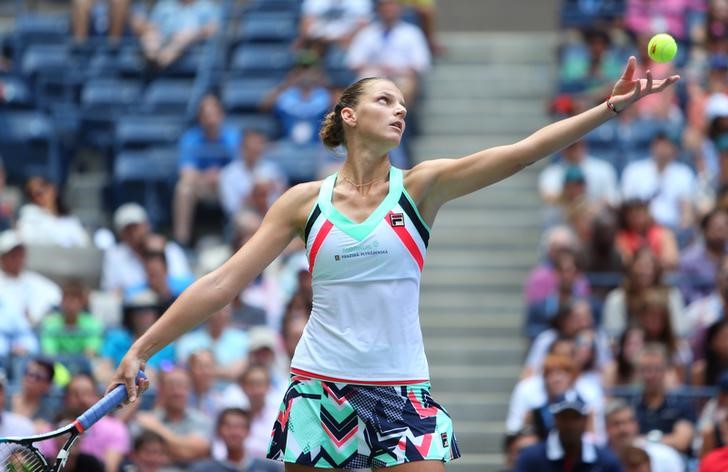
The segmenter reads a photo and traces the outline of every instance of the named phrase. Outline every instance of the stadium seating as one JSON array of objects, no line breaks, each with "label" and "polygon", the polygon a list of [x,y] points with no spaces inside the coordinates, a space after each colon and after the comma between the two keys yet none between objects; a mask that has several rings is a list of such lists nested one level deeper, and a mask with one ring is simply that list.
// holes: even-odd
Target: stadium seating
[{"label": "stadium seating", "polygon": [[274,144],[264,153],[263,158],[276,163],[282,170],[292,184],[313,180],[317,178],[319,169],[321,169],[326,160],[332,158],[331,153],[318,143],[306,145],[299,144],[288,141],[279,141]]},{"label": "stadium seating", "polygon": [[66,15],[28,14],[20,14],[15,19],[12,41],[12,46],[16,57],[21,57],[24,50],[32,45],[41,44],[47,44],[51,45],[64,44],[69,37],[70,18]]},{"label": "stadium seating", "polygon": [[279,12],[251,12],[244,16],[240,24],[237,40],[244,43],[255,42],[275,42],[287,44],[294,40],[298,33],[297,16],[295,13],[291,13],[284,11]]},{"label": "stadium seating", "polygon": [[56,182],[60,179],[61,175],[60,155],[57,141],[51,121],[45,113],[39,111],[23,110],[7,110],[0,113],[0,155],[4,156],[5,165],[10,182],[20,183],[29,175],[43,175]]},{"label": "stadium seating", "polygon": [[14,76],[0,76],[0,95],[4,107],[15,108],[28,108],[33,106],[33,98],[30,89],[27,84],[27,82],[20,77]]},{"label": "stadium seating", "polygon": [[230,66],[231,73],[236,76],[251,77],[263,77],[278,80],[282,79],[294,64],[294,55],[288,45],[270,45],[266,44],[253,46],[246,44],[242,44],[236,48],[233,54]]},{"label": "stadium seating", "polygon": [[245,5],[245,11],[279,11],[298,12],[301,2],[300,0],[248,0]]},{"label": "stadium seating", "polygon": [[174,146],[184,130],[186,124],[184,120],[170,117],[162,117],[154,115],[135,115],[120,116],[115,125],[115,151],[119,153],[129,150],[140,150],[157,146]]},{"label": "stadium seating", "polygon": [[169,205],[173,185],[177,175],[178,152],[176,146],[166,146],[162,147],[153,147],[141,150],[123,151],[115,157],[113,173],[113,184],[114,200],[117,205],[129,201],[134,201],[144,206],[148,213],[151,224],[155,226],[169,223],[170,213]]},{"label": "stadium seating", "polygon": [[113,136],[113,126],[116,118],[122,114],[130,112],[133,106],[141,101],[142,91],[142,83],[133,80],[107,79],[92,79],[85,83],[81,95],[81,106],[83,125],[84,142],[104,150],[108,150],[112,144]]},{"label": "stadium seating", "polygon": [[226,121],[230,124],[243,132],[248,129],[254,129],[262,132],[271,139],[276,139],[280,134],[277,120],[269,114],[257,113],[249,113],[245,114],[231,114],[226,117]]},{"label": "stadium seating", "polygon": [[141,103],[140,111],[147,113],[166,114],[173,114],[184,116],[187,112],[191,102],[194,98],[194,85],[193,81],[184,79],[159,79],[149,84],[144,92]]},{"label": "stadium seating", "polygon": [[223,87],[221,97],[223,105],[228,112],[238,113],[253,112],[258,111],[260,104],[265,95],[276,87],[279,82],[273,78],[240,78],[229,80]]}]

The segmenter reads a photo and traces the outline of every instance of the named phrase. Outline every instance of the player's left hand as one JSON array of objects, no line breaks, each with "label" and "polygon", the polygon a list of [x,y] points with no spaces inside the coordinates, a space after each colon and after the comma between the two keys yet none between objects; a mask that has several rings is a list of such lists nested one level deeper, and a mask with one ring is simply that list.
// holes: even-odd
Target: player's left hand
[{"label": "player's left hand", "polygon": [[663,79],[657,80],[653,79],[651,70],[647,70],[645,79],[638,79],[634,78],[636,67],[636,57],[630,56],[625,69],[622,75],[615,84],[613,88],[610,100],[615,107],[617,111],[621,111],[644,96],[663,91],[680,79],[680,75],[673,75]]}]

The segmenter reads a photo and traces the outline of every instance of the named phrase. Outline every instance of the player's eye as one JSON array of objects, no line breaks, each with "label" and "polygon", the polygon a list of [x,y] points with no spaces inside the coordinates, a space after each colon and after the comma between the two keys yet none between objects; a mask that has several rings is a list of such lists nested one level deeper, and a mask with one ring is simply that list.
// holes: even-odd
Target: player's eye
[{"label": "player's eye", "polygon": [[389,98],[385,96],[383,96],[378,98],[378,101],[387,104],[389,103]]}]

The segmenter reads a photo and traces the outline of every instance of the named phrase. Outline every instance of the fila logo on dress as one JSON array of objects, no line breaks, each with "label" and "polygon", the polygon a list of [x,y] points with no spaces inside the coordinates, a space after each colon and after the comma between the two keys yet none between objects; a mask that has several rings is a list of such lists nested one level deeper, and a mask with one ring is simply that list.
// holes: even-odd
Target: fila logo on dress
[{"label": "fila logo on dress", "polygon": [[389,215],[390,225],[393,227],[404,227],[405,225],[404,214],[402,213],[390,213]]}]

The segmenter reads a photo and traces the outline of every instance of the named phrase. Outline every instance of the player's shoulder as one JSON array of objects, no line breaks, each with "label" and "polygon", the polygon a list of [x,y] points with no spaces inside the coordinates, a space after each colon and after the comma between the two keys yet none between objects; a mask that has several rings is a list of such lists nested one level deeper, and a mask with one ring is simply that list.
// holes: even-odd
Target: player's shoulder
[{"label": "player's shoulder", "polygon": [[285,214],[289,215],[295,220],[297,224],[303,224],[307,216],[315,204],[317,200],[322,183],[322,181],[312,181],[303,183],[295,184],[283,193],[274,206]]},{"label": "player's shoulder", "polygon": [[288,189],[283,195],[294,201],[304,202],[308,200],[317,198],[323,182],[321,179],[316,181],[313,181],[295,184]]}]

